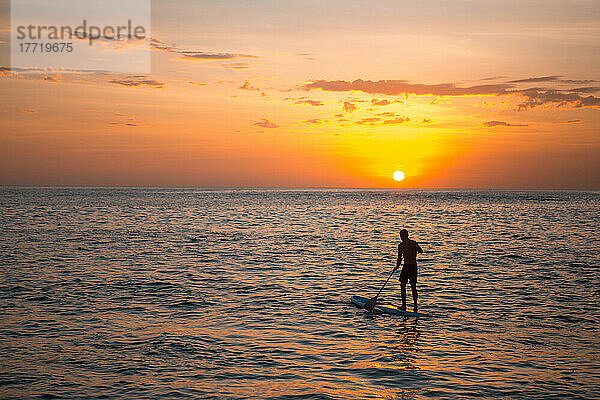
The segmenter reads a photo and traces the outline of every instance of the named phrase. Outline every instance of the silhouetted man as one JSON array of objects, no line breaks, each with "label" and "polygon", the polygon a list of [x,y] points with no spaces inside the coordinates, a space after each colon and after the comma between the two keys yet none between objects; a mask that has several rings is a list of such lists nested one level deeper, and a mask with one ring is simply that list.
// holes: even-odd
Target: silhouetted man
[{"label": "silhouetted man", "polygon": [[397,264],[395,271],[399,269],[402,260],[404,257],[404,264],[400,274],[402,305],[401,309],[406,311],[406,284],[409,279],[414,303],[414,312],[417,312],[417,303],[418,295],[416,287],[417,279],[417,264],[416,259],[417,253],[422,253],[423,251],[416,241],[409,239],[408,231],[405,229],[400,230],[400,236],[402,241],[398,246],[398,255]]}]

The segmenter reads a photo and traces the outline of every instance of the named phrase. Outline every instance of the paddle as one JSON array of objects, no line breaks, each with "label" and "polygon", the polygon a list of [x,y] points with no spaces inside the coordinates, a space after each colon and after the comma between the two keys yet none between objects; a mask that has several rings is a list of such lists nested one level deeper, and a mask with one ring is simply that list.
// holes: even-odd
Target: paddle
[{"label": "paddle", "polygon": [[371,312],[372,312],[376,304],[377,300],[378,297],[394,273],[397,269],[398,268],[394,268],[388,277],[384,284],[379,291],[376,296],[367,301],[363,307],[364,308]]}]

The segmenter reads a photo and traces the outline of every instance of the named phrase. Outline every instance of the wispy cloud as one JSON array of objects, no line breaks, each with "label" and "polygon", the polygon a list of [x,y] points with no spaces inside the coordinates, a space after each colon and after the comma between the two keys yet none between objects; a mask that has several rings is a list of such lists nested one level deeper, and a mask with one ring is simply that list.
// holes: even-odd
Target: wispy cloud
[{"label": "wispy cloud", "polygon": [[178,53],[187,58],[201,60],[229,60],[237,58],[254,58],[254,56],[244,54],[224,53],[210,53],[206,52],[186,51],[179,51]]},{"label": "wispy cloud", "polygon": [[389,125],[393,125],[405,123],[411,121],[410,117],[399,116],[395,113],[391,112],[387,112],[383,113],[380,113],[373,117],[364,118],[359,120],[354,123],[360,125],[365,125],[372,126],[379,125],[377,126]]},{"label": "wispy cloud", "polygon": [[561,79],[564,77],[560,75],[552,75],[548,76],[538,77],[533,77],[527,78],[508,81],[507,83],[528,83],[551,82],[555,82],[569,84],[586,84],[596,82],[595,80],[591,80],[587,79],[583,80],[569,79]]},{"label": "wispy cloud", "polygon": [[391,104],[391,103],[389,100],[385,99],[379,100],[375,98],[371,100],[371,104],[374,105],[379,106],[383,106]]},{"label": "wispy cloud", "polygon": [[135,116],[123,113],[118,111],[114,111],[113,114],[118,119],[120,119],[120,121],[113,122],[109,122],[109,125],[114,127],[115,126],[134,127],[138,126],[138,122],[136,120]]},{"label": "wispy cloud", "polygon": [[364,118],[355,122],[355,124],[359,125],[363,125],[374,126],[376,123],[381,121],[381,118],[377,117],[370,117],[368,118]]},{"label": "wispy cloud", "polygon": [[[600,87],[596,86],[579,87],[567,89],[542,87],[536,88],[520,88],[516,86],[524,83],[541,82],[560,84],[581,84],[595,82],[591,80],[580,80],[564,79],[557,75],[547,76],[514,80],[502,83],[460,87],[453,83],[429,84],[412,83],[404,80],[384,80],[374,81],[357,79],[353,81],[334,80],[336,81],[319,80],[300,86],[305,90],[319,89],[324,91],[339,92],[359,91],[369,94],[381,94],[391,96],[404,95],[433,96],[478,96],[489,95],[493,96],[514,95],[519,95],[525,98],[525,101],[517,105],[518,110],[525,110],[548,104],[552,104],[558,107],[600,107],[600,99],[591,93],[600,92]],[[374,105],[387,105],[389,100],[380,100],[375,98],[370,101]]]},{"label": "wispy cloud", "polygon": [[464,87],[458,87],[452,83],[437,84],[433,85],[425,84],[410,83],[404,80],[393,80],[367,81],[360,79],[352,81],[345,81],[341,80],[335,81],[318,80],[311,83],[305,84],[302,88],[306,90],[319,89],[326,91],[340,92],[353,91],[360,91],[371,94],[396,95],[404,94],[427,95],[452,96],[471,95],[492,95],[505,94],[512,85],[505,83]]},{"label": "wispy cloud", "polygon": [[349,101],[344,101],[342,108],[344,112],[352,112],[357,110],[357,109],[356,105]]},{"label": "wispy cloud", "polygon": [[319,101],[308,99],[304,100],[298,100],[293,103],[293,104],[298,105],[302,105],[302,104],[306,105],[315,106],[324,106],[324,103],[320,102],[322,101]]},{"label": "wispy cloud", "polygon": [[498,80],[506,78],[505,76],[491,76],[493,77],[488,77],[480,79],[480,81],[487,81]]},{"label": "wispy cloud", "polygon": [[110,122],[109,125],[112,126],[121,126],[130,127],[134,127],[139,126],[135,123],[131,122],[125,123],[127,122]]},{"label": "wispy cloud", "polygon": [[508,81],[508,83],[528,83],[547,82],[558,81],[561,77],[557,75],[552,75],[554,76],[533,77],[515,80]]},{"label": "wispy cloud", "polygon": [[[587,96],[583,96],[579,93],[585,93],[585,88],[580,88],[573,91],[565,90],[543,89],[528,89],[517,92],[525,98],[525,102],[518,104],[518,110],[523,111],[537,107],[547,105],[551,105],[558,108],[563,107],[581,108],[584,107],[600,107],[600,98],[592,95]],[[594,92],[597,90],[591,90]]]},{"label": "wispy cloud", "polygon": [[574,88],[566,90],[566,92],[581,93],[595,93],[599,91],[600,91],[600,87],[594,86],[589,86],[591,87],[586,87]]},{"label": "wispy cloud", "polygon": [[242,62],[237,62],[239,63],[235,63],[225,64],[222,66],[237,70],[248,69],[252,67],[252,65],[251,64]]},{"label": "wispy cloud", "polygon": [[385,117],[397,117],[398,115],[397,113],[393,112],[380,112],[382,113],[377,113],[376,116]]},{"label": "wispy cloud", "polygon": [[554,124],[567,124],[578,123],[582,121],[579,119],[573,119],[575,120],[559,121],[551,122]]},{"label": "wispy cloud", "polygon": [[193,50],[187,50],[181,49],[173,45],[170,45],[165,42],[155,38],[153,38],[150,43],[152,48],[160,51],[179,54],[185,59],[198,60],[230,60],[240,58],[258,58],[257,56],[246,54],[226,52],[209,52]]},{"label": "wispy cloud", "polygon": [[44,76],[43,79],[44,81],[49,82],[56,83],[61,81],[61,79],[60,75],[54,75],[56,76],[48,75],[46,76]]},{"label": "wispy cloud", "polygon": [[259,121],[252,124],[253,126],[257,126],[265,128],[271,128],[271,129],[280,127],[278,125],[264,118]]},{"label": "wispy cloud", "polygon": [[565,79],[561,79],[560,81],[561,83],[576,84],[585,84],[597,82],[599,81],[593,80],[581,80]]},{"label": "wispy cloud", "polygon": [[302,97],[289,97],[284,99],[284,101],[293,101],[292,104],[295,105],[304,105],[319,106],[323,106],[325,105],[321,101],[309,99],[308,97],[304,96]]},{"label": "wispy cloud", "polygon": [[486,127],[494,127],[498,126],[511,127],[524,127],[529,125],[523,124],[512,124],[507,122],[501,121],[488,121],[481,123]]},{"label": "wispy cloud", "polygon": [[399,124],[410,121],[410,118],[406,117],[399,117],[401,118],[397,118],[386,120],[382,123],[387,124]]},{"label": "wispy cloud", "polygon": [[44,73],[46,74],[51,73],[58,73],[68,75],[75,74],[75,75],[84,73],[89,74],[101,75],[110,73],[110,71],[103,70],[81,69],[69,69],[61,68],[59,69],[51,67],[14,67],[0,66],[0,74],[5,73],[9,73],[15,76],[21,73],[32,73],[32,75]]},{"label": "wispy cloud", "polygon": [[398,100],[393,100],[391,101],[387,99],[380,99],[374,98],[372,99],[371,100],[371,104],[374,106],[385,106],[394,103],[402,103],[402,101]]},{"label": "wispy cloud", "polygon": [[251,85],[249,81],[246,81],[238,88],[242,90],[255,91],[260,91],[260,88],[256,87]]},{"label": "wispy cloud", "polygon": [[166,84],[143,76],[136,75],[138,76],[131,76],[121,79],[117,79],[109,80],[108,83],[129,87],[141,87],[145,86],[153,88],[163,88]]}]

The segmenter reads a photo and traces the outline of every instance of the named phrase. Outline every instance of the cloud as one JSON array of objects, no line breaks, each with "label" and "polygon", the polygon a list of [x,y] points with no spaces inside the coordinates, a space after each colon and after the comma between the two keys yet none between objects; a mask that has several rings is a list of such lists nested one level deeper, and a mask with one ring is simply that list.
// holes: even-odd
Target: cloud
[{"label": "cloud", "polygon": [[576,107],[600,107],[600,98],[592,96],[588,96],[586,97],[580,97],[575,106]]},{"label": "cloud", "polygon": [[597,82],[596,80],[588,80],[590,79],[582,80],[563,79],[559,81],[562,83],[577,84],[585,84]]},{"label": "cloud", "polygon": [[391,104],[391,103],[389,100],[385,99],[379,100],[375,98],[374,97],[371,101],[371,104],[374,105],[379,106],[383,106]]},{"label": "cloud", "polygon": [[360,125],[365,125],[374,126],[377,122],[381,121],[381,118],[375,117],[372,117],[368,118],[364,118],[356,122],[355,123],[355,124]]},{"label": "cloud", "polygon": [[396,100],[391,101],[386,99],[382,99],[380,100],[376,98],[372,98],[374,99],[371,99],[371,104],[374,106],[383,106],[388,105],[394,103],[402,103],[402,101]]},{"label": "cloud", "polygon": [[178,54],[182,56],[186,59],[199,60],[230,60],[240,58],[259,58],[253,55],[236,53],[222,52],[207,52],[191,50],[184,50],[168,44],[156,38],[152,38],[150,44],[152,48],[161,51]]},{"label": "cloud", "polygon": [[343,111],[346,112],[352,112],[357,110],[357,108],[352,102],[346,101],[343,104]]},{"label": "cloud", "polygon": [[387,120],[384,121],[384,124],[399,124],[410,121],[410,118],[406,117],[401,117],[399,118],[398,118]]},{"label": "cloud", "polygon": [[298,100],[293,103],[293,104],[297,105],[306,104],[304,105],[319,106],[324,106],[324,103],[320,102],[322,101],[319,101],[308,99],[304,100]]},{"label": "cloud", "polygon": [[558,108],[563,107],[581,108],[584,107],[600,107],[600,98],[592,95],[584,96],[578,93],[585,93],[585,89],[593,89],[591,88],[579,88],[575,91],[548,89],[539,89],[535,88],[519,91],[518,93],[524,97],[525,101],[517,106],[519,111],[523,111],[540,106],[549,105],[553,105]]},{"label": "cloud", "polygon": [[130,123],[114,122],[110,122],[109,125],[112,126],[121,126],[130,127],[134,127],[139,126],[135,123]]},{"label": "cloud", "polygon": [[107,71],[92,70],[82,69],[58,69],[50,67],[14,67],[0,66],[0,71],[26,72],[44,72],[48,73],[55,72],[87,72],[109,72]]},{"label": "cloud", "polygon": [[325,106],[323,105],[325,104],[320,101],[314,100],[312,100],[305,96],[301,97],[296,97],[294,98],[292,97],[285,98],[282,100],[287,101],[291,101],[289,100],[295,101],[291,104],[298,105],[302,105],[321,106]]},{"label": "cloud", "polygon": [[252,124],[253,126],[257,126],[265,128],[277,128],[280,126],[268,120],[263,118],[259,121]]},{"label": "cloud", "polygon": [[60,82],[60,76],[58,75],[54,76],[48,75],[46,76],[44,76],[43,79],[45,81],[55,83]]},{"label": "cloud", "polygon": [[238,88],[242,90],[256,91],[260,91],[260,88],[252,86],[249,82],[250,81],[246,81]]},{"label": "cloud", "polygon": [[173,46],[168,45],[167,43],[163,41],[156,38],[151,38],[150,42],[151,48],[158,50],[166,51],[170,52],[176,50],[177,49]]},{"label": "cloud", "polygon": [[[521,89],[516,87],[516,83],[548,82],[557,84],[572,83],[585,83],[594,82],[590,80],[573,80],[563,79],[557,75],[541,77],[520,79],[501,83],[460,87],[453,83],[431,84],[412,83],[404,80],[391,80],[367,81],[360,79],[352,81],[334,80],[336,81],[319,80],[300,86],[305,90],[319,89],[325,91],[340,92],[359,91],[370,94],[379,94],[391,96],[412,94],[422,96],[476,96],[491,95],[495,96],[510,95],[522,95],[526,100],[517,106],[520,111],[551,103],[558,107],[600,107],[600,98],[593,95],[587,96],[582,95],[600,92],[600,87],[594,86],[569,89],[545,88],[531,88]],[[385,100],[371,99],[372,104],[387,104]],[[438,100],[434,99],[431,104],[437,104]]]},{"label": "cloud", "polygon": [[109,125],[112,126],[117,126],[134,127],[138,126],[135,116],[119,112],[120,111],[113,111],[113,115],[121,119],[123,121],[114,122],[110,122]]},{"label": "cloud", "polygon": [[302,57],[306,60],[315,60],[313,54],[304,52],[305,53],[296,53],[296,55]]},{"label": "cloud", "polygon": [[394,112],[383,112],[381,113],[377,113],[376,116],[384,118],[383,123],[385,125],[396,124],[400,124],[402,123],[411,121],[410,117],[401,116]]},{"label": "cloud", "polygon": [[502,121],[487,121],[482,124],[486,127],[506,126],[507,127],[524,127],[529,125],[519,124],[512,124]]},{"label": "cloud", "polygon": [[318,80],[311,83],[305,84],[302,88],[306,90],[319,89],[326,91],[340,92],[353,91],[360,91],[371,94],[394,95],[406,94],[425,95],[452,96],[475,95],[494,95],[505,94],[512,85],[504,83],[472,86],[468,87],[458,87],[454,84],[450,83],[438,84],[431,85],[410,83],[404,80],[391,80],[367,81],[358,79],[351,82],[340,80],[334,81]]},{"label": "cloud", "polygon": [[12,78],[19,77],[19,73],[15,71],[10,71],[10,69],[6,70],[0,68],[0,77],[8,78]]},{"label": "cloud", "polygon": [[508,81],[507,83],[531,83],[544,82],[557,81],[559,80],[561,76],[557,75],[552,75],[554,76],[549,76],[530,78],[521,79]]},{"label": "cloud", "polygon": [[109,83],[115,84],[128,87],[141,87],[146,86],[154,88],[163,88],[165,84],[161,82],[138,75],[139,76],[133,76],[127,77],[123,79],[114,79],[109,81]]},{"label": "cloud", "polygon": [[243,69],[247,69],[251,68],[251,64],[247,63],[240,62],[238,63],[233,63],[223,65],[232,69],[240,70]]},{"label": "cloud", "polygon": [[[4,75],[9,76],[18,76],[20,72],[27,73],[45,73],[78,74],[86,73],[87,74],[107,74],[111,72],[106,70],[88,69],[74,69],[46,67],[14,67],[0,66],[0,76]],[[11,74],[13,75],[5,75],[7,74]]]},{"label": "cloud", "polygon": [[243,54],[223,53],[213,53],[190,51],[179,51],[177,52],[186,58],[200,60],[229,60],[237,58],[255,58],[255,56]]},{"label": "cloud", "polygon": [[385,117],[394,117],[398,116],[398,114],[394,112],[384,112],[380,113],[377,113],[376,116]]},{"label": "cloud", "polygon": [[552,76],[534,77],[528,78],[508,81],[507,83],[527,83],[550,82],[555,82],[569,84],[586,84],[596,82],[595,80],[591,80],[587,79],[583,80],[565,79],[560,79],[563,77],[560,75],[550,75]]},{"label": "cloud", "polygon": [[127,119],[130,121],[135,121],[135,116],[123,113],[116,111],[114,111],[113,114],[114,115],[118,117],[122,117]]},{"label": "cloud", "polygon": [[[360,125],[366,125],[371,126],[380,125],[389,125],[405,123],[410,121],[410,117],[399,116],[395,113],[391,112],[382,113],[376,114],[376,117],[363,118],[355,122],[355,124]],[[388,117],[388,119],[380,117]]]},{"label": "cloud", "polygon": [[554,124],[565,124],[578,123],[582,121],[579,119],[575,119],[573,120],[561,121],[551,122]]},{"label": "cloud", "polygon": [[570,89],[566,90],[567,92],[580,93],[595,93],[599,91],[600,91],[600,87],[596,87],[592,86],[593,87],[583,87]]},{"label": "cloud", "polygon": [[486,81],[497,80],[507,78],[504,76],[492,76],[494,77],[489,77],[480,79],[480,81]]}]

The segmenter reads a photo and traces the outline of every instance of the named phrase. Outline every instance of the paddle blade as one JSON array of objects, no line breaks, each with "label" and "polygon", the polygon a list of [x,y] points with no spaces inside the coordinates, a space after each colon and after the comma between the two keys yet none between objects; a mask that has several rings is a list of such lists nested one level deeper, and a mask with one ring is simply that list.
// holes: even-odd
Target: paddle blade
[{"label": "paddle blade", "polygon": [[363,307],[365,309],[371,312],[372,312],[376,304],[377,300],[377,296],[368,300]]}]

